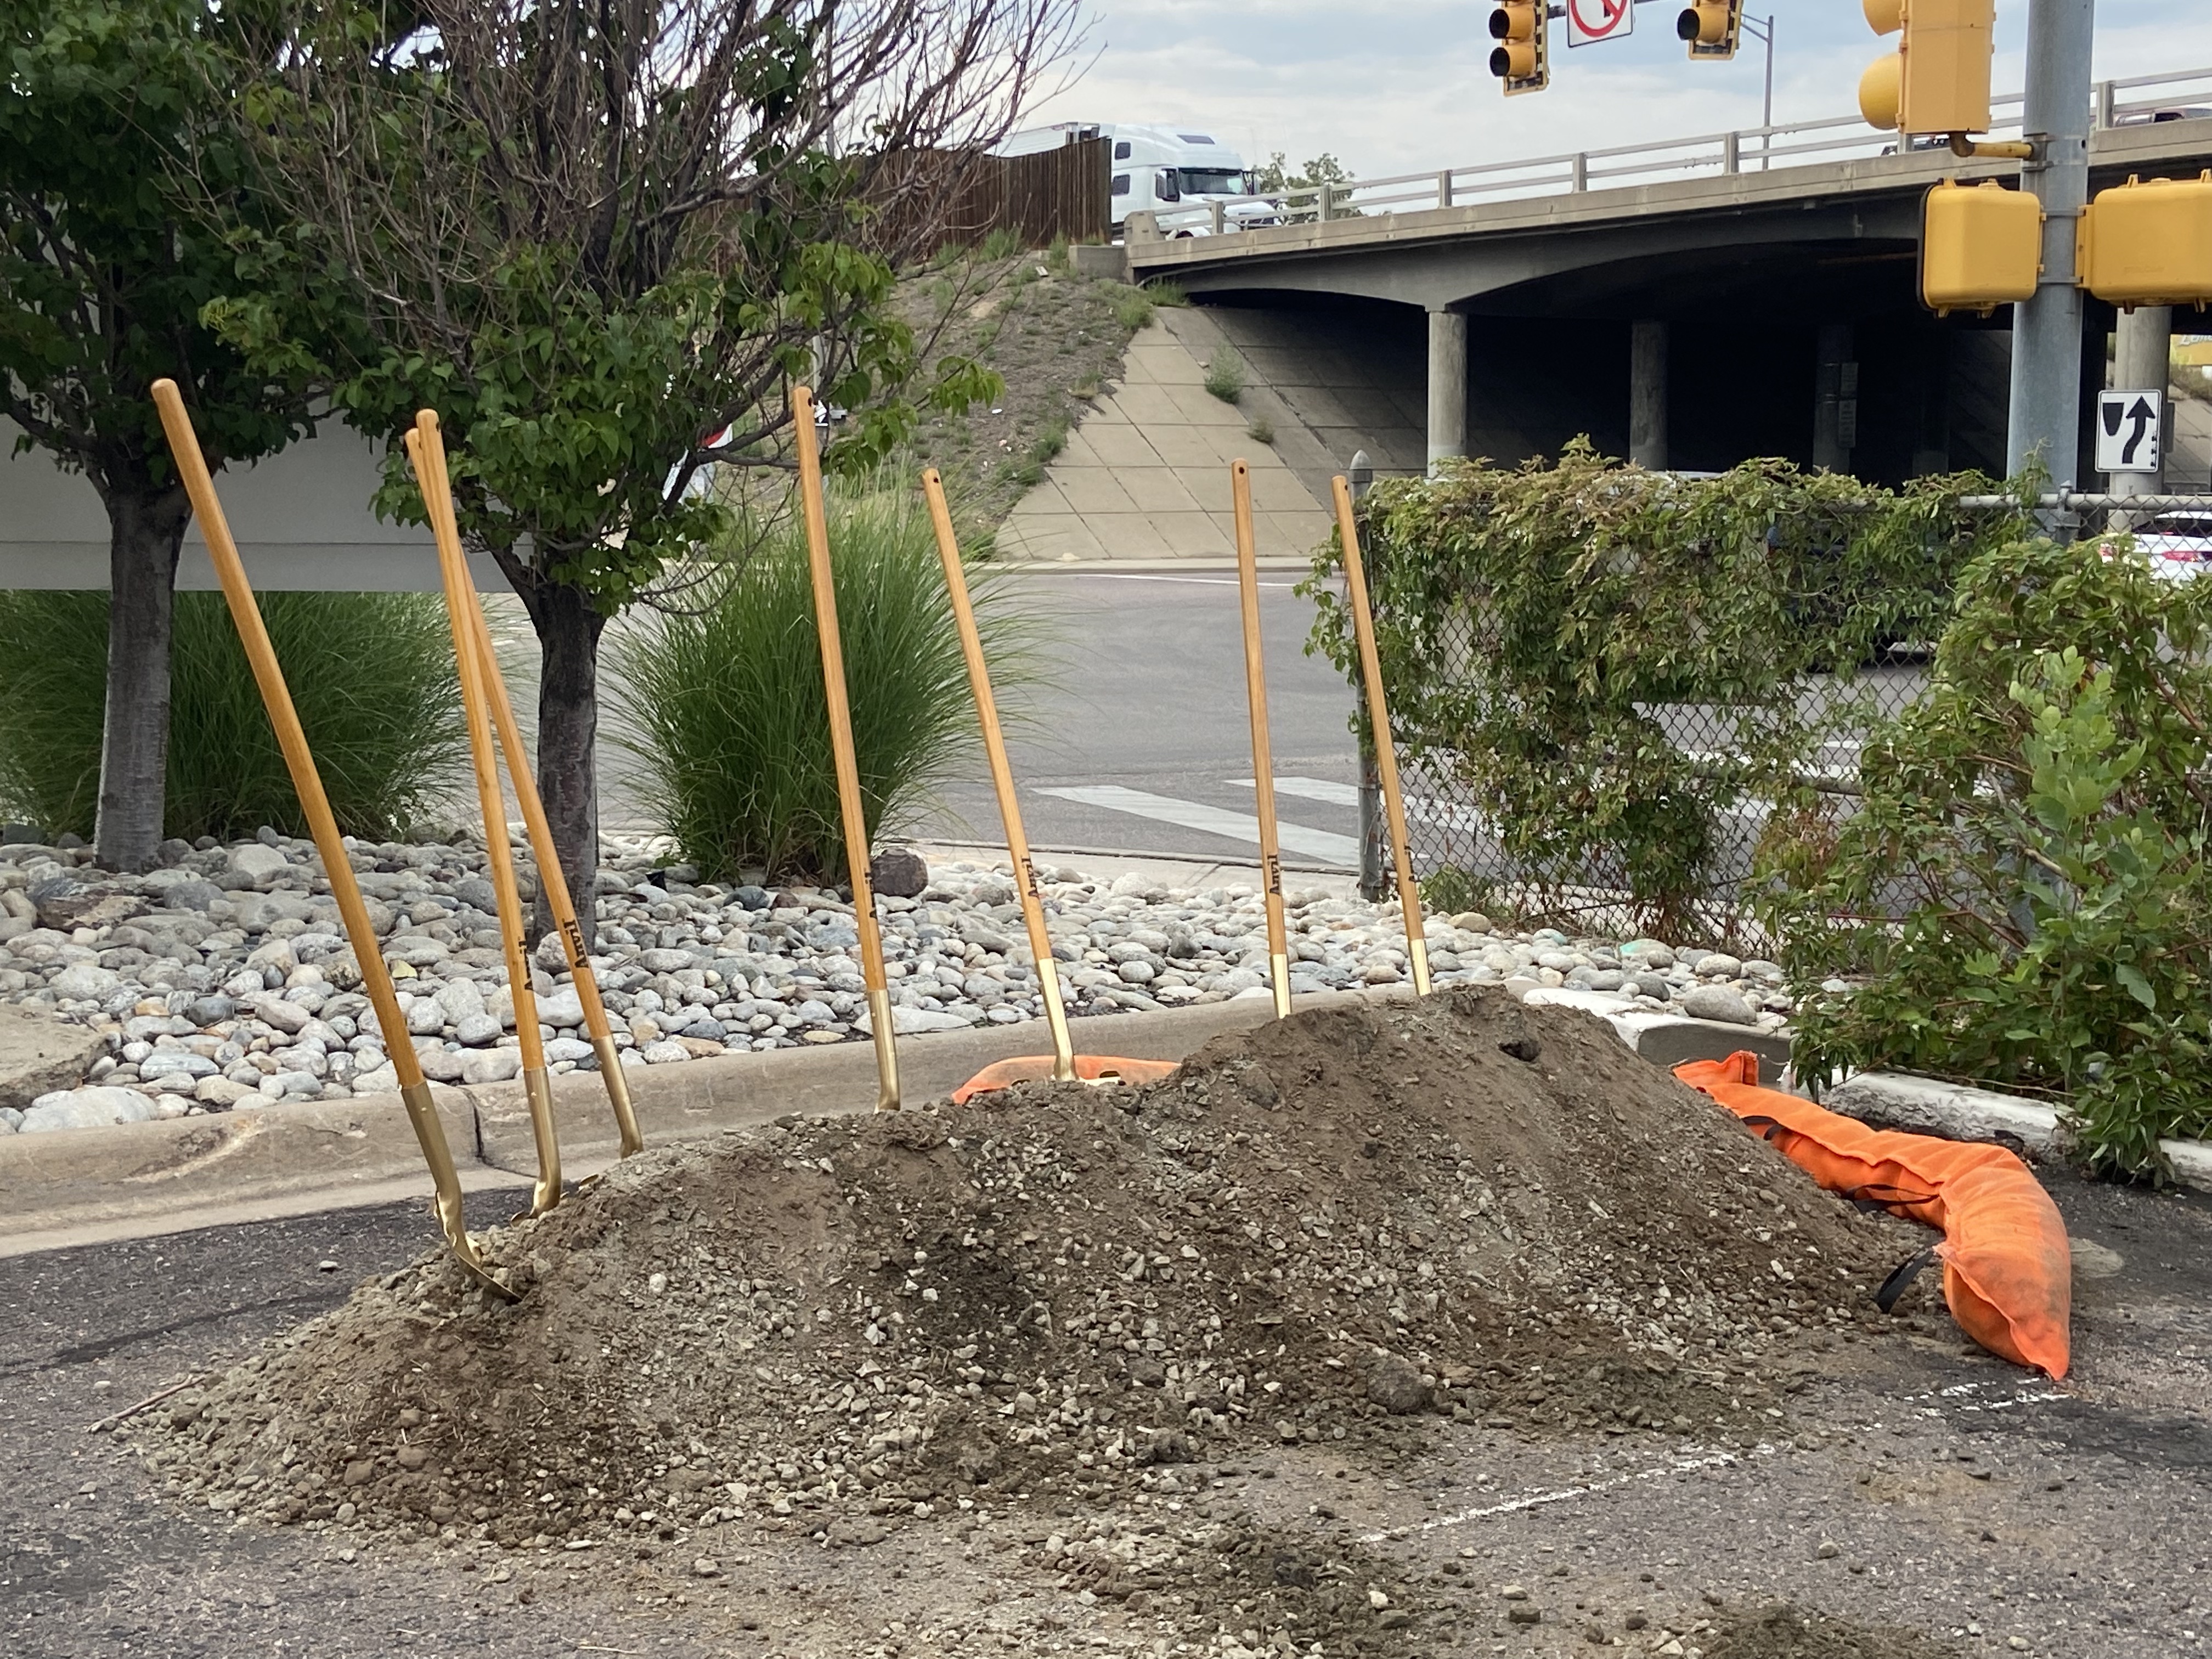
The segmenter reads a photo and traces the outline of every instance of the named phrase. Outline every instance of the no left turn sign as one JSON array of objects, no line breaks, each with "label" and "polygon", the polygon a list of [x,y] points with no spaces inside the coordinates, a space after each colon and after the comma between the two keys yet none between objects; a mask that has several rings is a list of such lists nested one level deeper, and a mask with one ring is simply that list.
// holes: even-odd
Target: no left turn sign
[{"label": "no left turn sign", "polygon": [[1627,37],[1632,31],[1633,0],[1566,0],[1565,8],[1568,27],[1568,43],[1571,47]]}]

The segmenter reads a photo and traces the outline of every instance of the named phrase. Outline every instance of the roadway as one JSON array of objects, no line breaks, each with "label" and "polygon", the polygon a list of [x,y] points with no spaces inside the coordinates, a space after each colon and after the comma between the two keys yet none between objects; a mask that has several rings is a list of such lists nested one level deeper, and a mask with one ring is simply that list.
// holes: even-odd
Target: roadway
[{"label": "roadway", "polygon": [[[1054,681],[1024,696],[1008,745],[1027,830],[1035,848],[1238,860],[1257,859],[1250,740],[1236,578],[1231,571],[1204,569],[1186,573],[1022,574],[1023,598],[1051,628]],[[1304,653],[1314,607],[1295,594],[1296,573],[1273,570],[1261,574],[1261,611],[1278,802],[1286,864],[1356,868],[1358,754],[1348,723],[1353,703],[1346,681],[1323,659]],[[998,807],[980,757],[943,794],[942,809],[910,827],[928,838],[1000,842]]]}]

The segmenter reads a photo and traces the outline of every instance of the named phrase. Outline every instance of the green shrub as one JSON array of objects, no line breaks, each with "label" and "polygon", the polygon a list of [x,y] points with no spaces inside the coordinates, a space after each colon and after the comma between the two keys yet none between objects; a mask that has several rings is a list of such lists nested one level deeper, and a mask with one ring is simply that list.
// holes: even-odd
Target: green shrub
[{"label": "green shrub", "polygon": [[[1875,687],[1855,676],[1893,641],[1929,641],[1941,630],[1956,574],[1976,551],[2016,534],[2017,515],[1960,508],[1958,497],[1994,488],[1975,476],[1918,480],[1896,495],[1853,479],[1756,459],[1717,477],[1692,479],[1620,466],[1576,440],[1554,464],[1504,469],[1456,463],[1435,477],[1379,482],[1360,507],[1380,654],[1402,760],[1472,811],[1463,828],[1438,826],[1443,859],[1488,874],[1522,894],[1527,913],[1568,926],[1578,914],[1680,940],[1730,937],[1743,917],[1741,872],[1729,868],[1749,823],[1823,810],[1824,744],[1853,736],[1877,713]],[[1333,534],[1301,589],[1319,608],[1312,643],[1354,680],[1358,672]],[[1494,825],[1495,849],[1472,825]],[[1834,670],[1813,697],[1808,679]]]},{"label": "green shrub", "polygon": [[[630,633],[611,637],[612,702],[624,727],[616,739],[634,758],[649,811],[703,874],[725,880],[750,868],[778,878],[842,879],[844,852],[805,539],[788,522],[733,568],[704,604],[687,614],[652,613]],[[933,534],[923,507],[911,493],[879,489],[830,501],[830,535],[848,687],[865,806],[872,833],[914,812],[934,786],[957,774],[979,747],[975,717]],[[1030,676],[1032,634],[1002,580],[971,572],[971,589],[997,688],[1014,691]]]},{"label": "green shrub", "polygon": [[1223,346],[1216,350],[1206,363],[1203,384],[1206,391],[1218,399],[1233,404],[1240,399],[1246,385],[1244,366],[1240,356],[1232,348]]},{"label": "green shrub", "polygon": [[1248,422],[1248,434],[1255,441],[1264,445],[1272,446],[1275,441],[1275,433],[1271,422],[1263,416],[1255,416]]},{"label": "green shrub", "polygon": [[[264,617],[337,821],[347,833],[388,840],[450,788],[466,744],[443,603],[428,594],[272,592],[258,596]],[[108,604],[104,592],[0,591],[0,810],[53,832],[91,835],[97,803]],[[290,835],[307,829],[270,721],[221,595],[193,592],[176,594],[165,829],[170,836],[240,838],[267,824]]]},{"label": "green shrub", "polygon": [[[2130,1175],[2160,1173],[2159,1138],[2212,1134],[2212,582],[2161,582],[2140,557],[2039,541],[2007,545],[1965,574],[1956,618],[1942,640],[1928,696],[1869,744],[1861,761],[1863,804],[1838,827],[1777,846],[1771,864],[1791,884],[1772,908],[1808,998],[1799,1012],[1795,1065],[1801,1078],[1822,1085],[1848,1068],[1893,1067],[2057,1097],[2094,1164]],[[1820,994],[1816,987],[1836,967],[1870,967],[1872,981],[1849,995]],[[1873,918],[1857,926],[1827,926],[1832,913]]]},{"label": "green shrub", "polygon": [[1018,233],[1009,228],[999,227],[988,233],[980,247],[981,257],[986,260],[994,261],[1007,258],[1023,251],[1022,240]]}]

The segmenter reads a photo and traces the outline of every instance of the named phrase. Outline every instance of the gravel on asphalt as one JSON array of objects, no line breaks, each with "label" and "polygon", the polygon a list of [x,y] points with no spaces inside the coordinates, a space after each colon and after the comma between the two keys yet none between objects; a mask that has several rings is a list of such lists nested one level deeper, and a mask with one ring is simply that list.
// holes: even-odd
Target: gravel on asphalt
[{"label": "gravel on asphalt", "polygon": [[[494,1304],[432,1254],[143,1419],[147,1461],[186,1502],[282,1522],[549,1549],[644,1542],[736,1520],[839,1543],[876,1543],[893,1527],[933,1530],[970,1507],[1113,1502],[1181,1483],[1176,1471],[1319,1445],[1377,1470],[1403,1467],[1433,1419],[1558,1432],[1735,1437],[1757,1427],[1810,1341],[1866,1341],[1873,1285],[1918,1238],[1904,1224],[1858,1213],[1583,1015],[1468,990],[1419,1003],[1313,1010],[1202,1048],[1173,1080],[1140,1091],[1049,1085],[873,1118],[804,1119],[632,1160],[549,1216],[490,1233],[487,1249],[524,1299]],[[1340,1575],[1250,1528],[1200,1540],[1255,1580],[1253,1617],[1361,1652],[1396,1626],[1373,1615],[1401,1601],[1370,1561],[1352,1596]],[[1066,1569],[1097,1596],[1119,1601],[1170,1585],[1188,1545],[1124,1528],[1065,1545]]]}]

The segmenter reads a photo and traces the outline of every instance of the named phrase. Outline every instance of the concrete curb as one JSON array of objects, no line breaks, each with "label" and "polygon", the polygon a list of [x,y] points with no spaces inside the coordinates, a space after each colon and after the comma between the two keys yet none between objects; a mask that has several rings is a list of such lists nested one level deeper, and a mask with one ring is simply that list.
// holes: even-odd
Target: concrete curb
[{"label": "concrete curb", "polygon": [[[216,1204],[270,1200],[313,1192],[319,1206],[341,1206],[361,1201],[351,1194],[410,1176],[421,1193],[430,1189],[421,1152],[398,1097],[395,1094],[247,1109],[196,1117],[0,1137],[0,1254],[21,1237],[78,1227],[135,1222]],[[457,1165],[480,1166],[475,1109],[464,1091],[440,1089],[434,1094]]]},{"label": "concrete curb", "polygon": [[[1936,1133],[1949,1139],[1992,1141],[2010,1146],[2033,1162],[2066,1156],[2069,1139],[2056,1111],[2032,1099],[1913,1075],[1875,1073],[1854,1074],[1827,1091],[1821,1104],[1877,1127]],[[2212,1193],[2212,1142],[2167,1139],[2159,1142],[2179,1183]]]},{"label": "concrete curb", "polygon": [[[429,1196],[429,1177],[397,1093],[252,1109],[206,1116],[0,1138],[0,1256],[100,1238],[142,1236],[231,1220]],[[850,1042],[628,1070],[631,1093],[647,1145],[666,1145],[770,1121],[787,1114],[872,1110],[878,1090],[872,1044]],[[472,1189],[525,1182],[535,1172],[534,1144],[520,1084],[434,1091],[463,1185]],[[1215,1036],[1252,1029],[1273,1015],[1265,996],[1074,1023],[1078,1051],[1179,1060]],[[988,1063],[1048,1047],[1042,1024],[1032,1022],[901,1039],[902,1091],[910,1101],[942,1097]],[[566,1176],[578,1177],[611,1161],[617,1150],[613,1118],[597,1074],[577,1073],[554,1079],[556,1119]],[[1298,999],[1299,1008],[1324,1006],[1348,997],[1407,994],[1401,988]]]},{"label": "concrete curb", "polygon": [[[333,1208],[428,1198],[429,1181],[398,1095],[244,1109],[224,1115],[0,1138],[0,1255]],[[765,1123],[791,1112],[821,1114],[871,1110],[877,1089],[872,1045],[853,1042],[629,1069],[630,1089],[648,1145],[669,1145]],[[1916,1077],[1867,1073],[1836,1086],[1825,1103],[1874,1124],[2008,1144],[2032,1158],[2063,1155],[2057,1115],[2032,1100]],[[1570,1007],[1606,1020],[1629,1048],[1661,1067],[1751,1049],[1778,1074],[1790,1060],[1787,1036],[1753,1028],[1657,1013],[1608,994],[1558,989],[1529,992],[1531,1004]],[[526,1186],[535,1170],[534,1145],[520,1084],[434,1091],[465,1189]],[[1180,1060],[1217,1036],[1251,1030],[1273,1018],[1267,997],[1248,996],[1199,1006],[1075,1022],[1078,1050]],[[914,1102],[942,1097],[987,1064],[1041,1049],[1043,1028],[1034,1022],[904,1038],[899,1045],[903,1093]],[[579,1178],[614,1160],[614,1125],[599,1077],[580,1072],[553,1080],[564,1174]],[[2167,1140],[2161,1145],[2183,1183],[2212,1192],[2212,1144]],[[1411,994],[1406,987],[1299,998],[1301,1011],[1354,999],[1389,1000]]]}]

